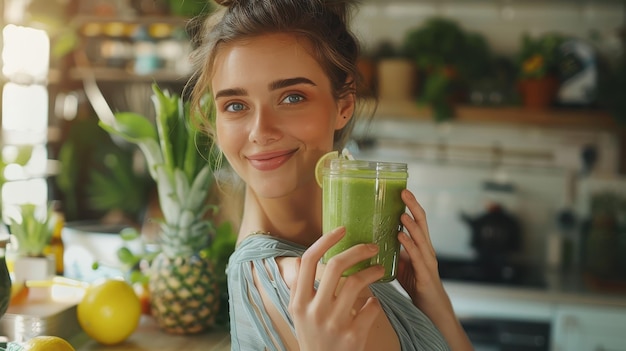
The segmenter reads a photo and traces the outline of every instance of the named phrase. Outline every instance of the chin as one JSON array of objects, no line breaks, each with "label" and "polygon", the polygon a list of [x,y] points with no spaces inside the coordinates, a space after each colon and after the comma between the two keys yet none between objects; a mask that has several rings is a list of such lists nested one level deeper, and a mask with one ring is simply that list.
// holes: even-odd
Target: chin
[{"label": "chin", "polygon": [[280,179],[275,179],[258,180],[250,184],[250,188],[256,193],[258,198],[276,199],[291,195],[295,193],[313,186],[319,188],[314,179],[306,183],[298,182],[298,180],[292,178],[286,179],[281,177]]}]

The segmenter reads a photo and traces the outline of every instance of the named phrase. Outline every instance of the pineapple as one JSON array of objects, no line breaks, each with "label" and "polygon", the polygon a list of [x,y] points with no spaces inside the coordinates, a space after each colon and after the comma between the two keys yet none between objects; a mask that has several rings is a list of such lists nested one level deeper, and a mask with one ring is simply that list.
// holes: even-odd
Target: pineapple
[{"label": "pineapple", "polygon": [[149,289],[152,313],[160,327],[165,331],[176,334],[190,334],[204,331],[214,324],[219,305],[219,292],[213,260],[202,254],[208,245],[209,235],[214,233],[211,222],[202,218],[206,210],[205,199],[209,191],[211,175],[209,166],[205,166],[190,187],[181,169],[175,169],[173,178],[163,167],[159,167],[157,180],[159,196],[165,219],[161,223],[161,241],[162,251],[152,262],[149,272]]},{"label": "pineapple", "polygon": [[159,326],[167,332],[177,334],[190,334],[202,332],[213,326],[220,306],[220,282],[224,281],[225,271],[216,271],[215,267],[217,263],[211,247],[216,237],[216,229],[207,217],[216,207],[207,204],[215,168],[214,155],[208,152],[202,156],[198,151],[197,147],[209,145],[207,137],[198,131],[193,124],[185,120],[189,110],[179,97],[159,90],[157,86],[153,85],[156,113],[156,127],[144,117],[130,112],[118,113],[111,125],[100,120],[100,125],[106,130],[138,145],[146,158],[150,174],[156,183],[161,210],[163,217],[159,222],[161,251],[152,262],[148,274],[152,313]]},{"label": "pineapple", "polygon": [[150,279],[149,288],[151,299],[151,311],[161,329],[173,334],[191,334],[203,332],[214,325],[217,313],[220,307],[217,281],[212,261],[203,258],[198,255],[188,256],[180,256],[171,258],[162,253],[153,261],[150,270]]}]

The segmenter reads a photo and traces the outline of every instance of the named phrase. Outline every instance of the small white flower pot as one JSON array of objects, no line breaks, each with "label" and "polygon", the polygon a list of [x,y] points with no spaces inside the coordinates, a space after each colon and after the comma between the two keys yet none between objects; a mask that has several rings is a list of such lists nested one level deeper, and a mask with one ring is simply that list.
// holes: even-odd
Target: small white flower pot
[{"label": "small white flower pot", "polygon": [[55,257],[52,255],[48,255],[44,257],[19,256],[15,258],[14,265],[14,282],[23,282],[29,280],[47,280],[53,278],[55,275]]}]

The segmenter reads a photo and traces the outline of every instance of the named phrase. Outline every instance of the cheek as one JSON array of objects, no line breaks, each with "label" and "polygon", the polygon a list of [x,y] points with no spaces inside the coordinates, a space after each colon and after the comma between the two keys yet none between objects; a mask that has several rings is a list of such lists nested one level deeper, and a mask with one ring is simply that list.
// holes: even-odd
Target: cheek
[{"label": "cheek", "polygon": [[322,145],[332,145],[333,138],[334,132],[334,126],[335,122],[334,118],[322,118],[316,119],[298,126],[299,132],[305,140],[315,141],[319,141]]},{"label": "cheek", "polygon": [[216,143],[220,149],[230,162],[231,156],[236,151],[236,147],[239,142],[239,138],[241,138],[241,131],[226,124],[220,123],[219,118],[216,122]]}]

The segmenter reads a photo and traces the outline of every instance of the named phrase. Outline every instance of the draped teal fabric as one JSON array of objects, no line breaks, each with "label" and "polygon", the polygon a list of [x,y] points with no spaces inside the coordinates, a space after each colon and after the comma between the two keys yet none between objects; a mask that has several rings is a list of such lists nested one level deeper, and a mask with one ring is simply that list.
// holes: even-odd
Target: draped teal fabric
[{"label": "draped teal fabric", "polygon": [[[264,235],[254,235],[245,239],[234,252],[230,258],[227,270],[229,293],[229,303],[231,327],[231,350],[286,350],[280,339],[278,332],[274,329],[270,318],[264,307],[259,290],[254,284],[252,267],[256,273],[263,288],[294,333],[293,323],[287,311],[290,297],[290,291],[282,278],[275,260],[278,257],[292,257],[301,256],[306,248],[288,241]],[[372,292],[379,300],[390,322],[398,335],[403,351],[426,351],[449,350],[448,346],[438,330],[426,316],[412,304],[410,300],[391,283],[379,283],[370,285]]]}]

